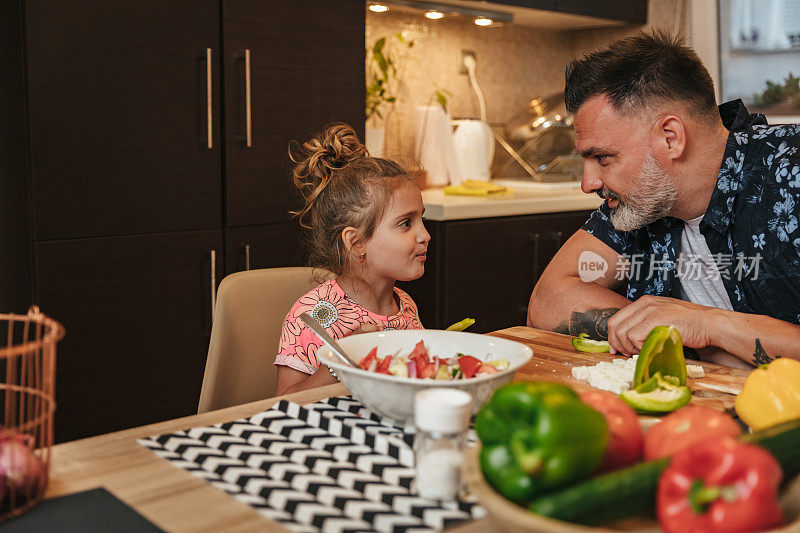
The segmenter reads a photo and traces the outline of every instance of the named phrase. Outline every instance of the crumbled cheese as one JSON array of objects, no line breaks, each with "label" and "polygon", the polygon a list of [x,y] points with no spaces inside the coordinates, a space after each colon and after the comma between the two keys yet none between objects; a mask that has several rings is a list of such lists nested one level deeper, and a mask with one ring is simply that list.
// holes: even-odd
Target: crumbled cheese
[{"label": "crumbled cheese", "polygon": [[611,362],[601,362],[593,366],[586,366],[572,367],[572,378],[588,381],[590,385],[596,388],[619,394],[623,391],[631,388],[637,359],[639,355],[635,355],[630,358],[619,358],[615,359]]},{"label": "crumbled cheese", "polygon": [[693,365],[687,364],[687,377],[695,379],[697,378],[701,378],[705,377],[705,373],[703,367],[699,365]]},{"label": "crumbled cheese", "polygon": [[[601,362],[593,366],[584,366],[572,367],[572,378],[588,381],[591,386],[618,394],[631,388],[638,354],[628,358],[620,358],[614,359],[610,362]],[[686,365],[688,378],[704,378],[705,374],[703,367],[699,365]]]}]

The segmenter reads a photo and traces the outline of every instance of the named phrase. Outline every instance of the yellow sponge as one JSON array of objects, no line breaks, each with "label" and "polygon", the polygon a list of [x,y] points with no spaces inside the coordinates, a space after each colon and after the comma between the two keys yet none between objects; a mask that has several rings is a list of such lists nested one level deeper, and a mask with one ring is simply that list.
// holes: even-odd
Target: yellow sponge
[{"label": "yellow sponge", "polygon": [[444,193],[447,195],[484,196],[495,196],[510,195],[511,191],[506,187],[479,180],[474,180],[468,179],[460,185],[453,185],[444,187]]}]

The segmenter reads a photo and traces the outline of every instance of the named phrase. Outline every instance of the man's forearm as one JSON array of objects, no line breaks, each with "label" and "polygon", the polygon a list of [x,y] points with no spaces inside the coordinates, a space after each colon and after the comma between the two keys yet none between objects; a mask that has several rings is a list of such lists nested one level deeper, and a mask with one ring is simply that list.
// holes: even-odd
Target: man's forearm
[{"label": "man's forearm", "polygon": [[607,325],[608,319],[617,311],[631,302],[613,291],[595,283],[584,282],[577,277],[569,276],[556,281],[543,278],[537,284],[531,296],[528,311],[528,325],[540,328],[573,335],[584,333],[595,339],[608,339]]},{"label": "man's forearm", "polygon": [[721,348],[748,363],[756,366],[767,363],[778,357],[788,357],[800,360],[800,326],[762,315],[752,315],[727,311],[719,311],[715,316],[712,328],[714,332],[711,340],[713,345]]}]

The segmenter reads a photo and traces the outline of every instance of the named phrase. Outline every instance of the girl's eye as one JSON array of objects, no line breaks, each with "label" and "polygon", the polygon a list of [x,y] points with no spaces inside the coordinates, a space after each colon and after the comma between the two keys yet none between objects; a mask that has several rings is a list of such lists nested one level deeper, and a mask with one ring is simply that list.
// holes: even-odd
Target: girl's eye
[{"label": "girl's eye", "polygon": [[400,222],[398,226],[401,227],[410,227],[410,219],[404,219],[404,220]]}]

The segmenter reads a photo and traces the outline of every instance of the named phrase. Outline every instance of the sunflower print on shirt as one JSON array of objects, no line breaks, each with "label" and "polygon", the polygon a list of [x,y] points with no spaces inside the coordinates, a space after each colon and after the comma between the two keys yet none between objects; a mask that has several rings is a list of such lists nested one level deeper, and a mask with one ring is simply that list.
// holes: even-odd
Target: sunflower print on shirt
[{"label": "sunflower print on shirt", "polygon": [[323,342],[298,318],[304,313],[308,313],[322,324],[333,338],[338,339],[351,335],[363,324],[383,324],[386,330],[423,329],[419,320],[417,306],[408,294],[398,288],[394,288],[396,298],[399,304],[399,312],[391,316],[379,315],[364,308],[347,296],[335,280],[330,280],[316,287],[304,295],[292,306],[283,323],[275,364],[287,366],[309,374],[316,372],[320,364],[315,354]]}]

